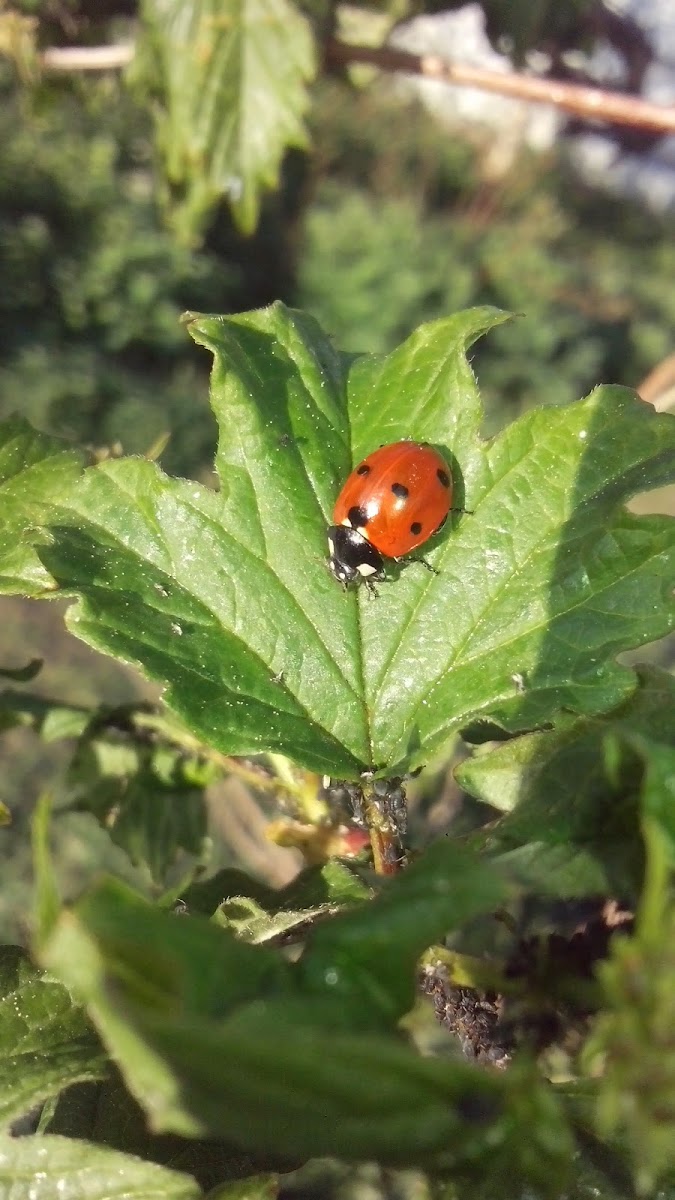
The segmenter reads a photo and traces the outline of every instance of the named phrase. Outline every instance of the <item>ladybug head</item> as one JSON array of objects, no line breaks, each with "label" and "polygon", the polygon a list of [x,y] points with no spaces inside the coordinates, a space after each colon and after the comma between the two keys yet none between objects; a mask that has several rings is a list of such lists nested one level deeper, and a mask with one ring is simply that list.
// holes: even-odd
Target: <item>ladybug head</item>
[{"label": "ladybug head", "polygon": [[334,525],[328,529],[329,567],[336,579],[346,588],[354,581],[371,583],[384,577],[384,568],[381,554],[366,538],[351,526],[343,525]]}]

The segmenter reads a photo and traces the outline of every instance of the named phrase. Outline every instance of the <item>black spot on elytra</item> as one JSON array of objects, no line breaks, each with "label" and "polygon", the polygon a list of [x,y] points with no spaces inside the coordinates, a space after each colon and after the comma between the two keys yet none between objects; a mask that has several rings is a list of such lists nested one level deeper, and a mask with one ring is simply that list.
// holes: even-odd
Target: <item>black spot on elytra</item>
[{"label": "black spot on elytra", "polygon": [[405,485],[398,483],[394,483],[391,487],[391,491],[397,498],[405,500],[409,494],[409,490]]},{"label": "black spot on elytra", "polygon": [[437,476],[440,482],[444,488],[450,488],[450,478],[447,472],[441,468],[437,468]]},{"label": "black spot on elytra", "polygon": [[371,468],[366,462],[362,462],[356,469],[356,474],[360,476],[364,476],[370,474]]},{"label": "black spot on elytra", "polygon": [[347,517],[353,529],[363,528],[368,522],[368,515],[365,509],[361,506],[353,506],[349,509]]},{"label": "black spot on elytra", "polygon": [[437,533],[443,528],[446,523],[448,518],[448,514],[446,514],[439,524],[434,532]]},{"label": "black spot on elytra", "polygon": [[422,529],[422,524],[419,522],[413,522],[410,527],[410,532],[416,536],[421,533]]}]

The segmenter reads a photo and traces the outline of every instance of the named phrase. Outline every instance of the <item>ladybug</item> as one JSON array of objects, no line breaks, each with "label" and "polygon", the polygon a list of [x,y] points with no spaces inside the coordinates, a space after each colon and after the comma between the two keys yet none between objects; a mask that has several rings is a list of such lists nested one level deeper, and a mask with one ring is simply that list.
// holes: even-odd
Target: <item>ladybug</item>
[{"label": "ladybug", "polygon": [[360,462],[348,478],[338,497],[333,514],[333,524],[328,531],[329,566],[336,579],[345,587],[354,581],[371,583],[384,578],[384,558],[398,559],[420,546],[441,529],[447,519],[452,499],[452,476],[448,465],[442,456],[430,446],[405,440],[378,448]]}]

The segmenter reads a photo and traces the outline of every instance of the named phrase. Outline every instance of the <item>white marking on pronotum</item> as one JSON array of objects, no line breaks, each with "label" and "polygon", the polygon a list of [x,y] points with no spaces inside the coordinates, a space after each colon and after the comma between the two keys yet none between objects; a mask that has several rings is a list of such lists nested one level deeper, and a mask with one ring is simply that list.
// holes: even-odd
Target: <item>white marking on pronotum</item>
[{"label": "white marking on pronotum", "polygon": [[328,542],[329,552],[332,557],[335,552],[335,548],[334,543],[332,538],[328,537]]},{"label": "white marking on pronotum", "polygon": [[358,571],[362,576],[366,577],[377,572],[377,568],[369,563],[360,563],[357,568]]}]

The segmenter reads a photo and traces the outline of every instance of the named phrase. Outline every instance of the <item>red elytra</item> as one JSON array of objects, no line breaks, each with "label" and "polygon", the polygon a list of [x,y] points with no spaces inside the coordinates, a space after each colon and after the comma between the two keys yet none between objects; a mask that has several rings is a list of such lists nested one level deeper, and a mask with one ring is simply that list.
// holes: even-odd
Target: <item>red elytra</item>
[{"label": "red elytra", "polygon": [[333,516],[334,526],[348,526],[355,530],[385,557],[398,558],[408,554],[433,536],[445,522],[452,503],[452,478],[449,466],[443,457],[430,446],[410,441],[400,441],[375,450],[360,462],[348,478],[337,499]]}]

